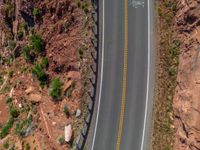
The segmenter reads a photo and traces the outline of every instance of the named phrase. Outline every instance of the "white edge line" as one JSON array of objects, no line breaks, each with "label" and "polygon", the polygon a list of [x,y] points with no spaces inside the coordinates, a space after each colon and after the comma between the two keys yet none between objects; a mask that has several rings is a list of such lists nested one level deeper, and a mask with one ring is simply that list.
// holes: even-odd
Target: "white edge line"
[{"label": "white edge line", "polygon": [[150,42],[151,42],[150,36],[151,38],[150,33],[150,29],[151,31],[150,24],[150,1],[148,0],[148,63],[147,82],[146,98],[145,111],[144,124],[143,128],[142,141],[141,146],[141,150],[144,150],[144,145],[145,135],[146,129],[147,115],[148,109],[149,93],[149,86],[150,70],[150,52],[151,46]]},{"label": "white edge line", "polygon": [[103,16],[102,19],[103,17],[102,22],[102,51],[101,64],[101,68],[100,83],[99,96],[98,101],[98,105],[97,114],[94,133],[93,139],[92,146],[91,150],[95,149],[94,148],[95,141],[96,137],[97,128],[99,116],[99,112],[101,103],[101,99],[102,87],[103,76],[104,64],[104,39],[105,27],[104,20],[105,22],[104,18],[105,20],[104,15],[104,8],[105,10],[104,6],[104,2],[106,1],[102,0],[103,4],[103,9],[102,7],[103,11],[102,16]]}]

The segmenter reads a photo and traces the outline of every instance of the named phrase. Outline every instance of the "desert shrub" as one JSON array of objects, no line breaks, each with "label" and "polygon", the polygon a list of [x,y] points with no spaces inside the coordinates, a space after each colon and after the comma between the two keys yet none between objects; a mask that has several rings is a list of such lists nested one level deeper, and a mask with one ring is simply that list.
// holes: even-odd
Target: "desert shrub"
[{"label": "desert shrub", "polygon": [[9,148],[9,144],[7,140],[3,142],[3,146],[6,150],[7,149]]},{"label": "desert shrub", "polygon": [[80,58],[82,59],[83,57],[84,52],[83,48],[79,48],[78,50]]},{"label": "desert shrub", "polygon": [[12,102],[12,98],[11,97],[7,97],[6,99],[6,103],[9,104]]},{"label": "desert shrub", "polygon": [[31,50],[29,46],[26,46],[22,48],[22,54],[23,58],[27,61],[33,61],[33,55],[31,54]]},{"label": "desert shrub", "polygon": [[88,5],[87,3],[86,3],[82,5],[82,8],[86,14],[87,13],[89,12]]},{"label": "desert shrub", "polygon": [[44,45],[44,44],[43,40],[39,34],[34,33],[34,34],[30,36],[29,43],[30,41],[31,46],[34,50],[35,54],[38,54],[42,52]]},{"label": "desert shrub", "polygon": [[30,146],[29,143],[26,143],[25,150],[30,150]]},{"label": "desert shrub", "polygon": [[47,69],[48,65],[49,65],[48,58],[45,57],[41,59],[40,65],[43,69]]},{"label": "desert shrub", "polygon": [[0,74],[0,85],[2,85],[4,81],[2,76]]},{"label": "desert shrub", "polygon": [[60,80],[58,79],[53,79],[50,84],[49,95],[55,100],[60,100],[61,98],[61,88],[62,84]]},{"label": "desert shrub", "polygon": [[8,77],[11,78],[12,78],[14,73],[14,71],[12,69],[10,72],[9,70]]},{"label": "desert shrub", "polygon": [[14,118],[11,117],[8,121],[2,128],[0,132],[0,139],[2,139],[8,135],[10,130],[12,127],[14,122]]},{"label": "desert shrub", "polygon": [[14,150],[15,149],[15,145],[13,144],[12,144],[9,149],[10,150]]},{"label": "desert shrub", "polygon": [[21,40],[23,38],[24,34],[24,32],[23,31],[19,31],[17,35],[18,39]]},{"label": "desert shrub", "polygon": [[66,116],[69,116],[70,114],[69,109],[67,105],[66,106],[65,104],[64,109],[63,111]]},{"label": "desert shrub", "polygon": [[41,16],[41,12],[39,8],[34,8],[33,11],[33,15],[36,17],[40,17]]},{"label": "desert shrub", "polygon": [[24,20],[21,24],[20,22],[19,28],[21,31],[26,30],[24,31],[28,30],[28,25]]},{"label": "desert shrub", "polygon": [[19,112],[17,108],[13,107],[11,107],[10,110],[10,114],[13,118],[17,118],[19,116]]},{"label": "desert shrub", "polygon": [[36,64],[34,68],[32,68],[32,72],[35,76],[36,74],[36,76],[40,82],[40,84],[42,87],[45,83],[47,79],[47,74],[46,76],[45,72],[40,64]]},{"label": "desert shrub", "polygon": [[58,139],[58,140],[60,144],[60,145],[64,145],[65,144],[65,140],[64,136],[60,136]]},{"label": "desert shrub", "polygon": [[16,46],[16,42],[12,40],[8,41],[8,49],[11,51],[13,51]]},{"label": "desert shrub", "polygon": [[32,116],[30,115],[27,119],[20,121],[16,124],[16,126],[15,130],[16,134],[20,136],[20,137],[24,137],[26,134],[27,130],[30,126],[32,122]]}]

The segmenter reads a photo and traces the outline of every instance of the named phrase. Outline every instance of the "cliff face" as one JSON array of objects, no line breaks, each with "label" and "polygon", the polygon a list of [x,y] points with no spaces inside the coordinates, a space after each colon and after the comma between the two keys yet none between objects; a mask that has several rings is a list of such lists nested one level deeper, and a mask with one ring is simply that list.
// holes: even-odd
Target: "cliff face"
[{"label": "cliff face", "polygon": [[178,31],[178,38],[180,39],[181,43],[179,61],[179,67],[177,81],[177,85],[175,93],[173,106],[174,106],[175,119],[176,137],[175,143],[174,150],[200,150],[200,53],[199,55],[200,49],[200,5],[199,1],[191,0],[190,1],[186,0],[180,0],[177,6],[176,23]]}]

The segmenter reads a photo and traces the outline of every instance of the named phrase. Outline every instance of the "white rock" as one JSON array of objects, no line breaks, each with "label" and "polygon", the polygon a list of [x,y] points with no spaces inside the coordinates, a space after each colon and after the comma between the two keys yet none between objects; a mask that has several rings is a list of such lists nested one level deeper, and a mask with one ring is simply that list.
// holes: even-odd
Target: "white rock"
[{"label": "white rock", "polygon": [[81,115],[81,111],[82,110],[78,109],[76,111],[76,117],[79,117]]},{"label": "white rock", "polygon": [[18,104],[19,108],[22,108],[22,104],[20,104],[22,103]]},{"label": "white rock", "polygon": [[71,124],[67,126],[65,126],[65,140],[66,142],[70,142],[70,141],[72,137],[72,128]]}]

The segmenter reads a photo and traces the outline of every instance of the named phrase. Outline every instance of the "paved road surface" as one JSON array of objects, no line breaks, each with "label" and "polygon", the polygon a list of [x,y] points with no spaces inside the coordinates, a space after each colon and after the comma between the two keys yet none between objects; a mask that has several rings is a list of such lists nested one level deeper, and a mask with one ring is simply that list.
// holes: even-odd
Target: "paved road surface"
[{"label": "paved road surface", "polygon": [[103,23],[102,35],[103,37],[102,44],[102,77],[100,80],[100,85],[99,108],[97,114],[96,128],[95,129],[92,150],[143,150],[148,149],[149,135],[149,131],[151,122],[150,118],[151,110],[153,85],[152,87],[152,62],[151,60],[152,56],[151,39],[152,23],[151,19],[152,17],[151,4],[146,0],[101,0],[102,9]]}]

